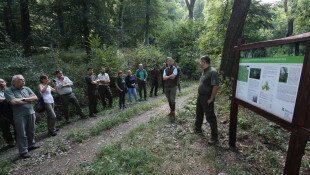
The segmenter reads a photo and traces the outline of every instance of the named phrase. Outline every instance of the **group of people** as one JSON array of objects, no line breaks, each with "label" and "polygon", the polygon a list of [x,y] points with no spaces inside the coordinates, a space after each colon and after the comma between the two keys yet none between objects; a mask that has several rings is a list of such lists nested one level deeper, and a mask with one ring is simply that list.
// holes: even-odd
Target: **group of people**
[{"label": "group of people", "polygon": [[[3,136],[9,147],[15,147],[15,142],[10,129],[12,125],[14,129],[14,133],[19,152],[21,158],[29,158],[30,155],[28,151],[39,148],[35,141],[35,123],[36,115],[32,103],[38,100],[37,96],[29,87],[25,86],[25,78],[21,75],[14,75],[12,78],[11,86],[7,88],[5,80],[0,78],[0,124]],[[55,128],[56,116],[54,109],[54,100],[51,92],[58,93],[62,104],[65,122],[69,124],[69,103],[72,103],[76,108],[76,112],[83,118],[87,118],[83,112],[76,97],[72,91],[73,82],[59,70],[55,70],[55,79],[49,80],[48,75],[41,75],[39,79],[40,83],[38,86],[39,93],[44,102],[47,118],[48,134],[56,137],[58,129]],[[196,120],[194,130],[197,133],[201,133],[204,114],[211,127],[211,143],[216,143],[218,139],[217,121],[214,112],[214,102],[217,92],[219,84],[216,70],[210,66],[210,59],[207,55],[200,58],[200,65],[203,70],[198,90],[198,95],[196,109]],[[131,69],[127,71],[126,78],[122,71],[119,71],[115,84],[119,97],[119,108],[122,109],[126,108],[125,101],[125,94],[128,93],[130,104],[134,99],[137,104],[138,100],[136,89],[136,83],[138,86],[140,100],[147,100],[146,89],[146,82],[148,74],[141,63],[133,76]],[[89,102],[89,117],[96,117],[97,109],[97,92],[99,94],[103,107],[112,107],[112,93],[110,87],[110,78],[105,68],[102,68],[100,74],[96,76],[92,68],[88,68],[85,80],[87,87],[87,94]],[[157,96],[158,84],[158,76],[162,73],[163,89],[169,104],[170,110],[168,117],[176,118],[176,94],[178,87],[178,79],[179,71],[171,57],[168,57],[162,70],[158,70],[158,66],[155,66],[151,73],[151,87],[150,96],[151,96],[155,87],[154,95]],[[141,95],[143,90],[144,96]]]}]

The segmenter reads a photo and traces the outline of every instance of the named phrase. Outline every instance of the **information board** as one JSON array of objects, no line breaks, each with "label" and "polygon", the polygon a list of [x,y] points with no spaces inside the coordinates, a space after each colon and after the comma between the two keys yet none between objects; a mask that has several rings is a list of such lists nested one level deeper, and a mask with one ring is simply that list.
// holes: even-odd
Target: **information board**
[{"label": "information board", "polygon": [[236,90],[236,98],[251,104],[291,123],[293,117],[295,105],[299,84],[304,60],[304,56],[287,56],[275,58],[273,57],[257,58],[240,58],[238,76]]}]

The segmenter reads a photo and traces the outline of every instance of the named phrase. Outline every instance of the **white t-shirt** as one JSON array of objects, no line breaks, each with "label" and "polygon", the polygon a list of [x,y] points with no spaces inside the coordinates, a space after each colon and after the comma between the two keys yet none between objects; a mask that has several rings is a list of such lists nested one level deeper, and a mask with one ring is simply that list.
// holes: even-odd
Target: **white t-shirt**
[{"label": "white t-shirt", "polygon": [[50,103],[48,104],[53,103],[54,103],[54,101],[53,97],[51,93],[51,88],[48,84],[48,86],[45,92],[43,94],[41,91],[41,94],[45,103]]},{"label": "white t-shirt", "polygon": [[68,85],[70,86],[63,87],[62,83],[61,83],[60,79],[56,78],[55,77],[56,83],[55,81],[57,91],[59,95],[63,95],[65,94],[72,93],[72,88],[70,87],[74,84],[73,83],[68,77],[64,76],[64,78],[63,82]]},{"label": "white t-shirt", "polygon": [[[102,80],[106,81],[110,81],[109,75],[106,73],[102,74],[101,72],[99,75],[98,73],[98,79],[102,81]],[[99,85],[107,85],[110,83],[100,83],[99,81]]]}]

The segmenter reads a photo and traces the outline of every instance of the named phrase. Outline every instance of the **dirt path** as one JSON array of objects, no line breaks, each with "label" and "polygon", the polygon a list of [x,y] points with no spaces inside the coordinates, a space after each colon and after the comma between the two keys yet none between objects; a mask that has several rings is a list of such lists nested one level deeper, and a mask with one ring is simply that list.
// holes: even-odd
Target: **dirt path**
[{"label": "dirt path", "polygon": [[[47,174],[67,174],[74,173],[78,169],[79,165],[92,161],[95,157],[98,149],[104,145],[112,144],[119,140],[133,129],[143,123],[147,123],[151,117],[156,117],[163,114],[167,113],[168,109],[168,105],[166,104],[148,111],[136,117],[131,119],[127,122],[120,125],[116,126],[109,130],[104,132],[100,135],[92,138],[80,144],[73,145],[67,153],[61,155],[57,155],[48,159],[45,158],[44,160],[38,161],[39,155],[38,151],[31,153],[35,156],[31,159],[27,160],[17,160],[10,174],[36,174],[40,175]],[[77,122],[69,128],[59,133],[59,137],[64,137],[66,133],[79,126],[83,123],[83,126],[86,125],[90,126],[94,124],[98,121],[104,117],[100,117],[100,118],[83,122]],[[184,96],[177,98],[177,109],[180,109],[193,94],[191,94]]]}]

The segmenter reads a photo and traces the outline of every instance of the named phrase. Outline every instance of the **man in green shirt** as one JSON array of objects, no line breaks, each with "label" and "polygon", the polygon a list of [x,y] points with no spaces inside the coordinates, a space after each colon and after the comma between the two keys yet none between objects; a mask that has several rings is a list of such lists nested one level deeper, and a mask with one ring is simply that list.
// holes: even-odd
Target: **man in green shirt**
[{"label": "man in green shirt", "polygon": [[148,75],[146,70],[143,68],[143,64],[139,64],[139,69],[137,69],[136,74],[138,85],[138,90],[140,98],[139,100],[141,101],[142,99],[142,89],[144,93],[144,99],[145,101],[147,97],[146,84],[146,80]]},{"label": "man in green shirt", "polygon": [[214,112],[214,101],[218,90],[219,84],[217,70],[210,66],[210,63],[211,59],[207,56],[202,56],[200,59],[200,66],[203,70],[203,72],[201,76],[199,85],[198,90],[198,95],[196,107],[196,111],[195,132],[198,133],[202,133],[202,128],[201,130],[204,115],[206,115],[206,119],[209,124],[210,124],[211,132],[211,139],[208,144],[214,144],[218,142],[218,135],[217,120],[216,116]]},{"label": "man in green shirt", "polygon": [[5,91],[5,97],[12,107],[13,113],[13,118],[15,126],[16,132],[16,138],[19,151],[21,158],[29,158],[30,156],[29,151],[40,147],[35,143],[35,112],[33,108],[32,102],[38,100],[37,96],[33,92],[31,89],[25,86],[25,78],[21,75],[14,75],[12,78],[12,86]]}]

